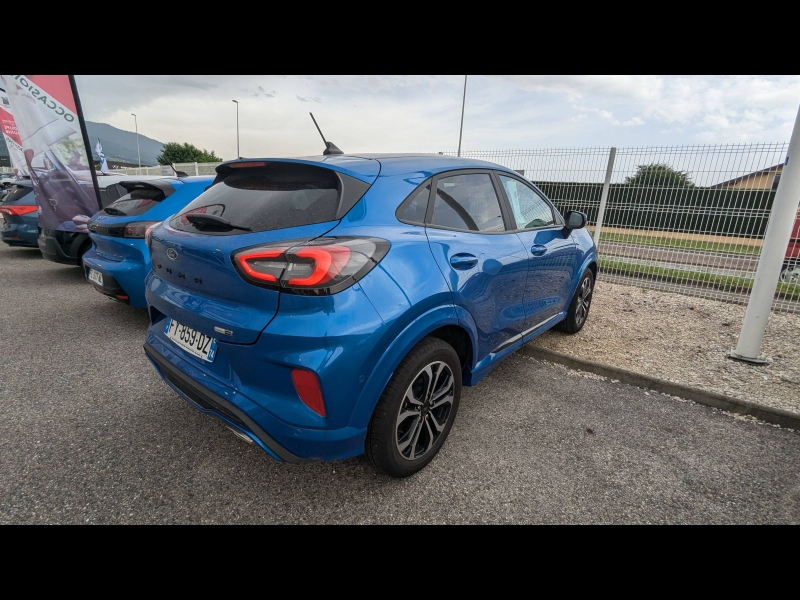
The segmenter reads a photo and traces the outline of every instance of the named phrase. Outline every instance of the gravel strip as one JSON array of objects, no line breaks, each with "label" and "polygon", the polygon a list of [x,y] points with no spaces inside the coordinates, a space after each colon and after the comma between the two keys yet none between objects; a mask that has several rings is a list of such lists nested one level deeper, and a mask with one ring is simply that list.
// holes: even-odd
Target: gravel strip
[{"label": "gravel strip", "polygon": [[728,359],[725,353],[736,346],[746,307],[673,293],[656,291],[598,281],[589,318],[582,331],[572,337],[557,331],[549,331],[530,343],[578,357],[769,406],[800,413],[800,355],[797,338],[800,328],[800,315],[776,313],[771,314],[761,351],[773,359],[773,363],[765,366],[754,366]]}]

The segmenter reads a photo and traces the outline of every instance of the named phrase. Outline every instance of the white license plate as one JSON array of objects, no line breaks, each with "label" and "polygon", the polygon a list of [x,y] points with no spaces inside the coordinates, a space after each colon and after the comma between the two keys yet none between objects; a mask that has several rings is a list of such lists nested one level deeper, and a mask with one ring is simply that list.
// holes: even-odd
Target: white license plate
[{"label": "white license plate", "polygon": [[90,269],[88,275],[89,280],[103,287],[103,275],[99,272],[93,269]]},{"label": "white license plate", "polygon": [[164,331],[167,337],[182,349],[193,355],[209,362],[213,362],[216,352],[217,344],[215,339],[179,323],[173,319],[168,319]]}]

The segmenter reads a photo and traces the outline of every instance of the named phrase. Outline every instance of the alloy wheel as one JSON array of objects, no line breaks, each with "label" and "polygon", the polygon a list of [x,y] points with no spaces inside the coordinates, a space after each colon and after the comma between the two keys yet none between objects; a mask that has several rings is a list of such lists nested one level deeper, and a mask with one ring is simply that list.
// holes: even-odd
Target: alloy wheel
[{"label": "alloy wheel", "polygon": [[417,460],[427,454],[445,429],[453,407],[455,386],[453,372],[445,362],[435,361],[424,367],[416,376],[406,391],[397,416],[395,428],[395,441],[398,452],[405,460]]},{"label": "alloy wheel", "polygon": [[586,277],[581,284],[578,294],[578,303],[576,309],[576,324],[579,328],[586,320],[591,302],[591,297],[593,292],[591,278]]}]

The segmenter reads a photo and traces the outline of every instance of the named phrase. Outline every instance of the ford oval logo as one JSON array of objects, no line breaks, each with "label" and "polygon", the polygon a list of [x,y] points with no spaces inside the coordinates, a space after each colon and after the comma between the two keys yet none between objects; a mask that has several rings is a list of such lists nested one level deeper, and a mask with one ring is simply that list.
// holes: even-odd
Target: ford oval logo
[{"label": "ford oval logo", "polygon": [[179,257],[177,251],[172,248],[170,248],[166,251],[167,255],[170,259],[175,260]]}]

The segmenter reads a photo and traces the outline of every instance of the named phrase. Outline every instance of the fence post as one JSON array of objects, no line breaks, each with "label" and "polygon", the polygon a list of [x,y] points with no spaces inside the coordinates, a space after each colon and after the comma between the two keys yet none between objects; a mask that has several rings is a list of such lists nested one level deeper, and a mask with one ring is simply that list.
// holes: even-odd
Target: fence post
[{"label": "fence post", "polygon": [[195,175],[198,176],[199,176],[198,163],[196,162],[194,163],[195,171]]},{"label": "fence post", "polygon": [[608,164],[601,196],[594,234],[594,241],[596,246],[599,246],[600,234],[608,197],[612,172],[615,159],[616,147],[611,147],[609,155]]},{"label": "fence post", "polygon": [[[798,111],[787,152],[786,159],[775,196],[756,272],[741,331],[736,348],[726,353],[729,358],[755,364],[765,364],[772,361],[761,353],[761,346],[771,309],[786,250],[788,246],[797,214],[800,197],[800,109]],[[795,159],[790,162],[792,155]]]}]

